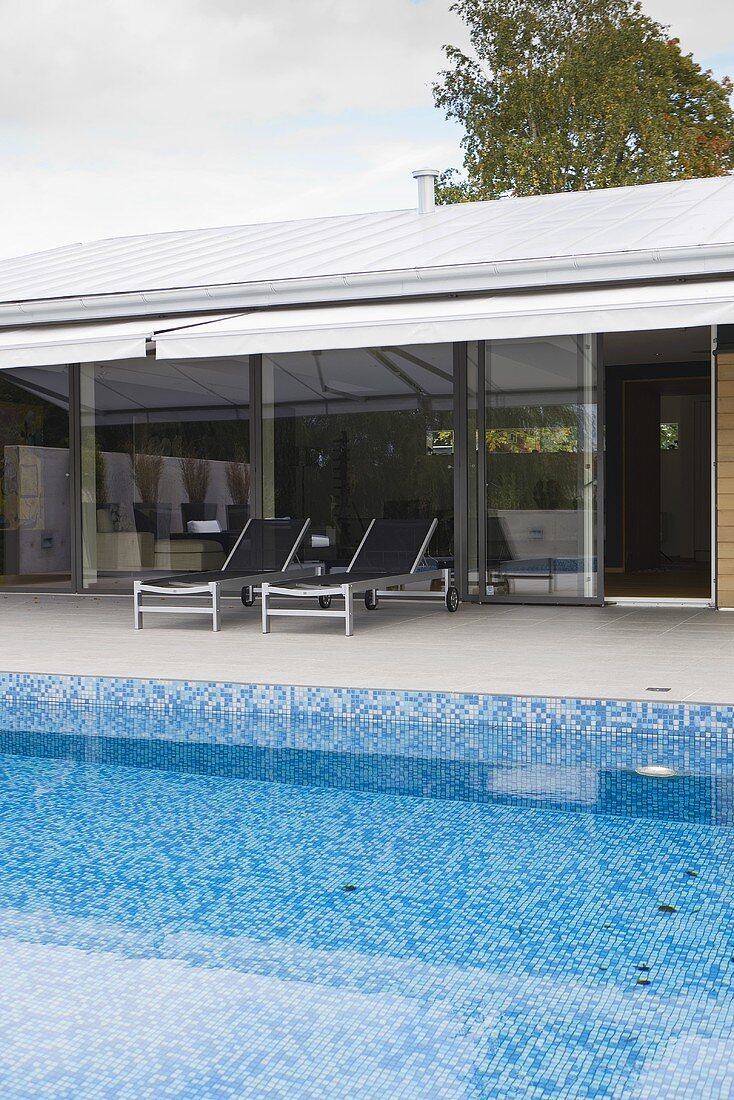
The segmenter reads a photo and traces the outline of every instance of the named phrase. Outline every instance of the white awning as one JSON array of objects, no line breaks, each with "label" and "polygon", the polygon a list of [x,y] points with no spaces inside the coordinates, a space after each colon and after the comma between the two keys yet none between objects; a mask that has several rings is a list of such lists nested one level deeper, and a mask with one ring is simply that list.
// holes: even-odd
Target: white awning
[{"label": "white awning", "polygon": [[[189,324],[201,323],[202,318],[177,316],[160,319],[147,318],[71,325],[39,325],[0,331],[0,369],[31,367],[111,360],[142,358],[146,356],[146,342],[159,332]],[[202,320],[209,321],[219,318],[222,314],[209,314]]]},{"label": "white awning", "polygon": [[177,331],[170,331],[155,338],[158,359],[177,359],[399,345],[472,340],[508,339],[604,332],[635,331],[734,323],[734,281],[712,281],[705,283],[686,283],[513,294],[426,301],[377,302],[372,304],[256,311]]}]

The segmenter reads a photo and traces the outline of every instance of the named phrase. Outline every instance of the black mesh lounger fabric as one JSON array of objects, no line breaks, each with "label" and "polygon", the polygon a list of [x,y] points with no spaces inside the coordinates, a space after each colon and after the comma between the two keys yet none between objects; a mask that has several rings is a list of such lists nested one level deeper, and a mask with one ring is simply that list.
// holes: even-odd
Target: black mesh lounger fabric
[{"label": "black mesh lounger fabric", "polygon": [[345,583],[362,583],[375,580],[376,586],[380,581],[395,576],[409,574],[427,538],[432,525],[433,520],[391,520],[379,519],[374,522],[363,545],[349,570],[325,575],[301,576],[294,578],[294,583],[320,586],[335,587]]},{"label": "black mesh lounger fabric", "polygon": [[288,519],[253,519],[245,529],[225,567],[219,570],[203,572],[190,572],[148,581],[158,587],[176,586],[182,584],[205,584],[230,578],[254,576],[283,571],[299,533],[304,525],[304,520]]},{"label": "black mesh lounger fabric", "polygon": [[226,574],[237,573],[255,574],[259,572],[278,571],[282,570],[298,535],[304,524],[304,520],[273,520],[253,519],[238,542],[226,567],[221,571]]},{"label": "black mesh lounger fabric", "polygon": [[377,519],[374,523],[350,570],[350,574],[400,575],[410,572],[431,528],[433,520],[405,520]]}]

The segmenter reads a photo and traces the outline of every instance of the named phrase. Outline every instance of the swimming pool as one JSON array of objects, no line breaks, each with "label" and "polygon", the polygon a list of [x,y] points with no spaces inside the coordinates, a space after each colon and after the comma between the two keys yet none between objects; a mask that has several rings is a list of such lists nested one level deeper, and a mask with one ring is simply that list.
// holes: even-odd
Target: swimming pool
[{"label": "swimming pool", "polygon": [[[732,913],[734,790],[730,735],[670,729],[588,737],[583,730],[495,725],[473,730],[465,753],[421,754],[423,734],[404,723],[380,731],[379,749],[339,721],[299,732],[292,718],[27,705],[8,707],[0,744],[0,1022],[0,1094],[8,1100],[119,1098],[303,1098],[309,1100],[720,1100],[734,1095],[734,924]],[[671,765],[673,778],[652,779],[636,769],[652,763]]]}]

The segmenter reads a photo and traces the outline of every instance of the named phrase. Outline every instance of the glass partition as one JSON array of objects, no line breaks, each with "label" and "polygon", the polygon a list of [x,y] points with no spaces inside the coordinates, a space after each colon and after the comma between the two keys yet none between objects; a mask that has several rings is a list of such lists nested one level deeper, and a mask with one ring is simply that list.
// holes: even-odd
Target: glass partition
[{"label": "glass partition", "polygon": [[438,558],[450,559],[453,553],[453,346],[448,344],[285,354],[263,358],[263,490],[265,515],[311,517],[311,557],[332,566],[347,565],[372,518],[437,518],[440,523],[429,551]]},{"label": "glass partition", "polygon": [[485,346],[484,373],[485,563],[485,598],[531,597],[590,599],[598,595],[596,550],[597,404],[594,340],[592,336],[569,336],[544,339],[488,342]]},{"label": "glass partition", "polygon": [[22,589],[69,590],[71,585],[71,492],[69,434],[69,380],[67,366],[0,370],[0,585],[4,588]]},{"label": "glass partition", "polygon": [[249,515],[251,499],[249,359],[200,360],[193,364],[149,359],[82,365],[80,369],[83,587],[88,590],[129,592],[133,578],[220,568]]}]

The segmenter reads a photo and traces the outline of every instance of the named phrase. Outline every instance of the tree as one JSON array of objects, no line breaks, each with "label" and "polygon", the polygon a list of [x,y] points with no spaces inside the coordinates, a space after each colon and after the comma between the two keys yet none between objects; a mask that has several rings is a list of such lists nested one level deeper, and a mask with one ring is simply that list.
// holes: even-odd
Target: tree
[{"label": "tree", "polygon": [[452,9],[468,24],[474,57],[453,46],[444,47],[449,64],[434,86],[435,104],[463,125],[464,179],[451,169],[439,179],[438,202],[450,202],[576,190],[728,174],[734,167],[734,117],[730,97],[734,86],[728,78],[718,81],[681,50],[678,40],[668,37],[668,29],[645,15],[637,0],[455,0]]}]

